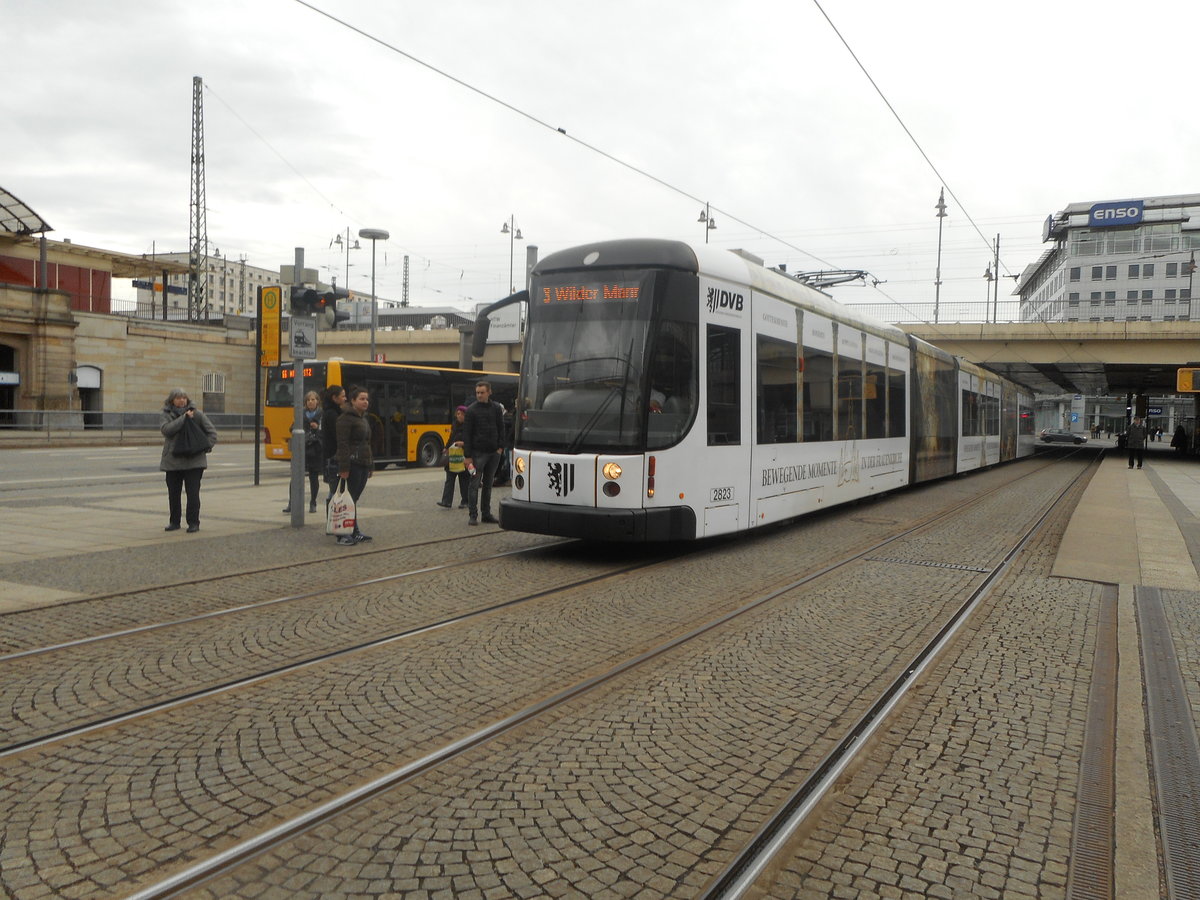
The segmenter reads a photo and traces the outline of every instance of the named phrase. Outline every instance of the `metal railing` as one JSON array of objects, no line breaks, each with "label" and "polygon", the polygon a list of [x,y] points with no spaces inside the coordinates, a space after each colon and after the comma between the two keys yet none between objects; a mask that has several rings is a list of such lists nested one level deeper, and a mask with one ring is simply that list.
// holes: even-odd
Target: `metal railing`
[{"label": "metal railing", "polygon": [[[32,441],[65,439],[80,440],[91,438],[102,443],[143,442],[161,439],[158,412],[111,412],[105,411],[0,409],[0,443],[9,442],[26,444]],[[205,413],[225,441],[253,440],[255,433],[255,416],[250,414]]]}]

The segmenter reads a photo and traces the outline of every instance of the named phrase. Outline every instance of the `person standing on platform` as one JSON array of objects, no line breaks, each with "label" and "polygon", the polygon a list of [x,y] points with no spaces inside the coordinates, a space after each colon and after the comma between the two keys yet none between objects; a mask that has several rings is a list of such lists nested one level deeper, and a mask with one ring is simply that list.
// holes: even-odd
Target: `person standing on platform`
[{"label": "person standing on platform", "polygon": [[[445,481],[442,496],[437,505],[445,509],[451,509],[455,483],[458,484],[460,499],[459,509],[468,507],[468,490],[470,475],[461,456],[455,461],[456,454],[450,453],[445,468]],[[456,447],[461,454],[463,446],[465,415],[468,407],[460,405],[456,409],[447,446],[448,450]]]},{"label": "person standing on platform", "polygon": [[[468,524],[475,527],[479,522],[479,511],[482,504],[482,521],[486,523],[497,523],[491,512],[491,492],[496,471],[504,443],[503,405],[491,400],[492,387],[489,381],[478,381],[475,390],[476,401],[466,410],[464,428],[464,444],[465,462],[470,473],[473,467],[468,492]],[[480,496],[482,488],[482,503]]]},{"label": "person standing on platform", "polygon": [[[305,451],[305,468],[310,484],[310,496],[309,513],[316,513],[316,500],[323,471],[323,456],[320,430],[323,414],[320,397],[314,390],[306,393],[303,413],[304,419]],[[291,513],[290,501],[282,512]]]},{"label": "person standing on platform", "polygon": [[1170,445],[1173,448],[1181,455],[1186,452],[1188,439],[1185,427],[1181,424],[1177,426],[1173,436]]},{"label": "person standing on platform", "polygon": [[324,476],[329,489],[326,501],[326,507],[337,488],[338,476],[336,422],[346,404],[346,392],[343,386],[335,384],[328,386],[324,393],[321,428],[320,432],[322,457],[324,462]]},{"label": "person standing on platform", "polygon": [[[165,474],[169,505],[169,522],[164,531],[179,531],[183,516],[181,492],[186,492],[186,520],[188,534],[199,531],[200,485],[207,463],[207,452],[218,439],[217,431],[202,411],[193,406],[186,392],[181,388],[174,388],[168,395],[160,416],[160,430],[164,437],[160,468]],[[190,455],[178,455],[174,452],[177,440],[188,420],[197,421],[208,438],[209,448]]]},{"label": "person standing on platform", "polygon": [[373,473],[373,458],[371,448],[371,426],[366,416],[369,403],[369,394],[365,388],[352,387],[346,392],[349,402],[338,417],[336,427],[338,477],[347,481],[347,487],[356,507],[354,534],[338,536],[338,543],[347,545],[372,540],[359,530],[358,502],[367,481]]},{"label": "person standing on platform", "polygon": [[1126,434],[1126,447],[1129,452],[1128,467],[1134,468],[1136,456],[1136,467],[1141,470],[1143,462],[1143,455],[1146,438],[1146,430],[1140,417],[1135,417]]}]

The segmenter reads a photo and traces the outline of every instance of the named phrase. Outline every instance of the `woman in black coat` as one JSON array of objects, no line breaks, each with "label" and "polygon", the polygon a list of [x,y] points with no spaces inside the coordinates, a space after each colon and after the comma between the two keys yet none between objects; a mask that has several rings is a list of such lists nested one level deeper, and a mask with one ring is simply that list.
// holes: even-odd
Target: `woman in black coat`
[{"label": "woman in black coat", "polygon": [[337,443],[336,426],[337,420],[346,401],[346,392],[344,387],[335,383],[325,389],[320,432],[321,452],[324,463],[324,476],[329,488],[329,493],[326,499],[326,507],[336,490],[338,482],[337,463]]},{"label": "woman in black coat", "polygon": [[[179,530],[183,516],[181,493],[186,492],[186,520],[188,533],[199,531],[200,485],[207,463],[207,452],[217,441],[217,431],[204,413],[192,404],[186,392],[180,387],[170,391],[160,415],[160,430],[164,437],[160,468],[165,474],[169,505],[169,522],[164,531]],[[192,454],[179,454],[175,452],[178,438],[188,420],[198,422],[208,439],[208,448]]]},{"label": "woman in black coat", "polygon": [[[321,406],[320,396],[314,391],[308,391],[305,396],[304,411],[305,457],[305,470],[309,477],[310,489],[309,513],[316,513],[316,500],[319,489],[319,482],[323,472],[323,450],[320,430],[324,412]],[[291,513],[290,501],[282,512]]]},{"label": "woman in black coat", "polygon": [[[337,446],[337,469],[339,479],[345,479],[349,493],[356,506],[367,481],[373,473],[373,458],[371,448],[371,426],[365,415],[369,406],[369,395],[365,388],[353,387],[347,392],[348,402],[339,415],[336,424]],[[353,544],[372,539],[360,532],[356,513],[353,535],[339,535],[338,544]]]}]

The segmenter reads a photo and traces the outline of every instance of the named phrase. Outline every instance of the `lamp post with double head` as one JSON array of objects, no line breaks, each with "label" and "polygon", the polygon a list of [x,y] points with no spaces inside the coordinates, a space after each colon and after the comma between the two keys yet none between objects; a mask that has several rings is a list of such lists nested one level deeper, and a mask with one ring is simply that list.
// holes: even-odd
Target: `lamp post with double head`
[{"label": "lamp post with double head", "polygon": [[339,248],[344,247],[345,253],[345,280],[343,288],[348,289],[349,283],[350,251],[361,249],[358,239],[354,241],[352,246],[350,242],[350,230],[347,226],[345,233],[345,239],[341,234],[337,234],[330,244],[331,247],[336,244]]},{"label": "lamp post with double head", "polygon": [[938,324],[939,320],[941,273],[940,271],[942,250],[943,220],[947,214],[944,199],[944,186],[939,195],[939,200],[935,207],[939,221],[939,228],[935,282],[934,324]]},{"label": "lamp post with double head", "polygon": [[514,272],[514,241],[523,239],[520,229],[515,226],[515,216],[510,216],[510,220],[502,225],[501,233],[510,235],[510,295],[515,293]]},{"label": "lamp post with double head", "polygon": [[376,359],[377,296],[376,291],[376,241],[389,239],[390,234],[386,229],[364,228],[359,231],[359,238],[371,240],[372,244],[372,264],[371,283],[372,287],[371,302],[370,349],[370,359],[373,363]]},{"label": "lamp post with double head", "polygon": [[709,232],[717,227],[715,219],[711,214],[710,204],[706,203],[705,208],[701,211],[697,221],[704,224],[705,228],[705,243],[709,243]]}]

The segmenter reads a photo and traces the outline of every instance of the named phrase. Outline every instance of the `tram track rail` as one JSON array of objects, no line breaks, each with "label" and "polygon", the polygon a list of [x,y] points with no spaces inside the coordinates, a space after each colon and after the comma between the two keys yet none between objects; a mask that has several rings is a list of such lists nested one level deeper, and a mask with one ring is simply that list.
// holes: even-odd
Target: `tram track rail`
[{"label": "tram track rail", "polygon": [[1086,476],[1090,477],[1099,463],[1083,470],[1064,488],[1055,502],[1040,515],[924,647],[920,648],[908,666],[886,688],[810,774],[764,824],[745,847],[699,895],[699,900],[736,900],[746,896],[775,856],[801,828],[850,767],[872,747],[872,738],[887,725],[890,716],[926,672],[939,661],[942,655],[981,604],[988,598],[1026,546],[1035,539],[1057,508]]},{"label": "tram track rail", "polygon": [[[976,500],[931,517],[896,534],[762,593],[730,610],[587,679],[568,686],[508,716],[296,816],[132,894],[128,900],[153,900],[176,896],[234,871],[237,867],[447,763],[667,655],[673,651],[811,583],[859,561],[868,560],[887,545],[927,529],[943,525],[976,504]],[[1094,470],[1094,465],[1082,468],[1036,518],[903,669],[794,792],[780,812],[758,831],[753,839],[706,889],[702,897],[740,897],[752,881],[740,884],[748,872],[759,873],[804,818],[794,819],[798,805],[806,816],[886,722],[906,693],[938,659],[1030,542],[1073,489]]]},{"label": "tram track rail", "polygon": [[[420,623],[399,631],[313,655],[281,665],[183,693],[74,726],[0,746],[0,759],[49,744],[79,737],[126,722],[178,707],[204,698],[218,695],[355,654],[372,650],[489,615],[503,609],[535,601],[546,596],[576,589],[608,579],[618,578],[662,563],[658,558],[619,567],[611,571],[574,580],[437,620]],[[161,623],[23,654],[0,658],[0,663],[13,662],[61,649],[73,649],[83,645],[108,641],[131,635],[181,626],[271,604],[341,592],[436,571],[476,565],[543,549],[543,547],[514,550],[492,556],[357,582],[337,588],[328,588],[306,594],[278,598],[272,601],[208,613],[169,623]]]},{"label": "tram track rail", "polygon": [[[27,620],[41,625],[50,615],[60,619],[59,612],[90,605],[97,606],[183,590],[221,587],[225,585],[243,586],[247,579],[286,573],[302,579],[310,574],[319,574],[329,569],[330,560],[326,558],[256,567],[209,576],[179,580],[57,601],[50,606],[0,612],[0,623],[10,624]],[[328,587],[281,597],[273,595],[262,600],[208,610],[204,612],[140,626],[114,628],[112,632],[58,641],[54,644],[21,647],[0,652],[0,662],[78,644],[190,620],[199,620],[211,615],[220,615],[291,599],[344,589],[348,586],[345,582],[335,582]],[[414,552],[425,549],[459,545],[470,546],[495,535],[494,531],[425,541],[358,548],[354,558],[359,565],[364,561],[381,560],[398,551]],[[539,543],[520,549],[531,551],[576,542],[562,539],[543,539]],[[360,580],[364,583],[413,574],[420,569]],[[135,613],[121,612],[112,616],[118,621],[131,621]],[[433,569],[436,565],[421,568]]]},{"label": "tram track rail", "polygon": [[[661,554],[652,555],[648,562],[618,567],[602,574],[567,581],[463,613],[414,624],[365,640],[348,642],[321,652],[306,654],[285,663],[222,678],[193,689],[178,690],[156,699],[127,685],[120,692],[125,697],[142,695],[147,702],[133,704],[81,722],[68,719],[59,726],[37,730],[23,724],[21,712],[9,717],[8,736],[25,734],[0,746],[0,758],[82,736],[112,726],[324,663],[470,620],[504,608],[530,602],[557,592],[568,591],[609,578],[621,577],[662,562]],[[173,629],[183,629],[231,615],[348,592],[434,573],[448,574],[458,569],[467,570],[510,558],[549,550],[575,541],[554,541],[547,543],[340,584],[219,609],[13,653],[0,656],[0,677],[6,666],[20,666],[41,657]],[[936,524],[946,512],[924,518],[855,555],[832,563],[832,569],[871,554],[910,534]],[[1008,483],[977,495],[952,511],[967,509],[1012,484]],[[828,565],[803,576],[806,581],[831,570]],[[669,562],[699,549],[689,547],[685,553],[670,552]],[[1040,466],[1019,477],[1027,478],[1043,470]],[[203,583],[222,582],[216,578],[199,580]]]}]

